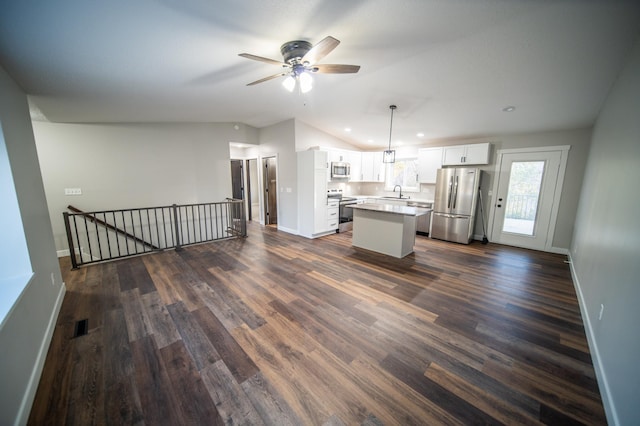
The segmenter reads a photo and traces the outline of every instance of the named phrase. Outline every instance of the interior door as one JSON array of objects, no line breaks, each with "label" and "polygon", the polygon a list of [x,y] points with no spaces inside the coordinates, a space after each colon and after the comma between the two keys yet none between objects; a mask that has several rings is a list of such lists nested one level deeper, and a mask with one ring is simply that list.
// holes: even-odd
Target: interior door
[{"label": "interior door", "polygon": [[232,191],[232,197],[235,199],[244,199],[243,169],[243,160],[231,160]]},{"label": "interior door", "polygon": [[263,179],[265,192],[264,197],[265,201],[264,205],[265,211],[265,225],[277,224],[277,191],[276,168],[276,158],[274,157],[263,158]]},{"label": "interior door", "polygon": [[562,156],[562,151],[538,151],[534,152],[508,153],[500,155],[496,189],[492,207],[493,215],[491,238],[493,242],[532,249],[541,250],[548,250],[551,246],[552,228],[555,224],[550,222],[557,202],[556,191],[560,191],[558,184],[560,164]]}]

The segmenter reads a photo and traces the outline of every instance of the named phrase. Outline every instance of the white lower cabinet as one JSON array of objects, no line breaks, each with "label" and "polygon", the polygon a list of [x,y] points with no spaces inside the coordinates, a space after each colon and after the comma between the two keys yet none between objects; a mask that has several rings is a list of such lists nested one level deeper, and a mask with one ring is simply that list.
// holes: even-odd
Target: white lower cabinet
[{"label": "white lower cabinet", "polygon": [[327,228],[330,230],[337,230],[339,225],[339,200],[328,200],[327,219]]}]

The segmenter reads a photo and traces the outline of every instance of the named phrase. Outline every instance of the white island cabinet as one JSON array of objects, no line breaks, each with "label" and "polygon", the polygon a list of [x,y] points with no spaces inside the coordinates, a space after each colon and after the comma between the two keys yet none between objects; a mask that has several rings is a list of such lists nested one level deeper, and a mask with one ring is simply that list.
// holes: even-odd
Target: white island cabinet
[{"label": "white island cabinet", "polygon": [[353,220],[352,245],[358,247],[399,258],[404,257],[412,253],[415,242],[416,228],[416,217],[431,213],[429,209],[388,204],[365,203],[353,205],[348,207],[353,209]]},{"label": "white island cabinet", "polygon": [[329,217],[330,212],[337,214],[337,208],[329,209],[327,194],[327,174],[328,160],[326,151],[311,150],[297,152],[298,196],[298,233],[302,236],[309,238],[314,238],[336,232],[338,225],[336,217]]}]

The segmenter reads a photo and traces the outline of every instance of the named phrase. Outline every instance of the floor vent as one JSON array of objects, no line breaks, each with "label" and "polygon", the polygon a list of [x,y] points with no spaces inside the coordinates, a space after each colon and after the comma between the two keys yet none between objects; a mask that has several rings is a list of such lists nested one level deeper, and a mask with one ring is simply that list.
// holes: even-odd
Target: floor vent
[{"label": "floor vent", "polygon": [[77,321],[75,325],[75,328],[73,338],[80,337],[86,335],[88,331],[88,319],[82,319],[84,320]]}]

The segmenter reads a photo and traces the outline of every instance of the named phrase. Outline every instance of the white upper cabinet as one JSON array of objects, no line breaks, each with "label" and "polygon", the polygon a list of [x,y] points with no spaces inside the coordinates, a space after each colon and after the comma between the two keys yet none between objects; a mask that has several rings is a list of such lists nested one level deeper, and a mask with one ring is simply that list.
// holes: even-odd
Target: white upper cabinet
[{"label": "white upper cabinet", "polygon": [[478,144],[463,145],[444,147],[444,150],[442,158],[442,165],[474,165],[489,164],[490,143],[482,143]]},{"label": "white upper cabinet", "polygon": [[435,183],[437,171],[442,166],[443,148],[441,147],[436,147],[432,148],[422,148],[418,150],[418,181],[421,183]]},{"label": "white upper cabinet", "polygon": [[383,157],[382,152],[362,152],[362,181],[367,182],[384,182],[384,169],[382,159]]},{"label": "white upper cabinet", "polygon": [[362,153],[357,151],[345,151],[345,156],[346,160],[344,160],[350,164],[350,176],[349,181],[363,181],[362,170]]}]

